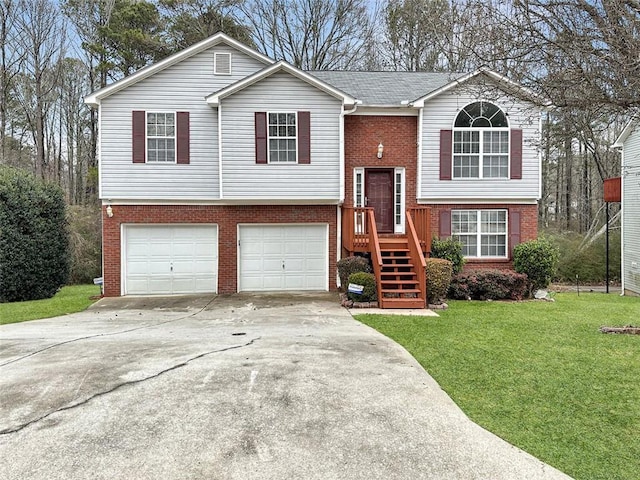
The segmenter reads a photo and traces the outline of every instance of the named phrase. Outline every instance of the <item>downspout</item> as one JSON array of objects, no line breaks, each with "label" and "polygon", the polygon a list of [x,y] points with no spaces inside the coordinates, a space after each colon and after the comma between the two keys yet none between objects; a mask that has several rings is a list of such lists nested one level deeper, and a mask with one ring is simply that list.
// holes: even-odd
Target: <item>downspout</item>
[{"label": "downspout", "polygon": [[[341,208],[344,202],[345,196],[345,150],[344,117],[346,115],[354,113],[362,102],[361,100],[356,100],[352,109],[345,111],[343,106],[339,117],[339,121],[340,161],[340,169],[339,176],[340,188],[339,196],[340,194],[339,202],[337,206],[337,223],[336,227],[337,247],[336,251],[337,255],[336,261],[341,260],[341,245],[342,247],[341,237],[342,233],[341,228],[342,215]],[[336,285],[340,288],[340,278],[336,271]]]}]

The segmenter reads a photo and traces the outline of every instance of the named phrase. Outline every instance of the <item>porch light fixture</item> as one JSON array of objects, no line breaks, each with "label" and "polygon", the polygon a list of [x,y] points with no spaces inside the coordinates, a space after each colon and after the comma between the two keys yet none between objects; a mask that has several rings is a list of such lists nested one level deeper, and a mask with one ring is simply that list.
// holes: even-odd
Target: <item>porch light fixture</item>
[{"label": "porch light fixture", "polygon": [[382,143],[379,143],[377,150],[377,158],[380,159],[383,157],[383,153],[384,147]]},{"label": "porch light fixture", "polygon": [[113,216],[113,210],[111,205],[109,203],[106,208],[106,213],[107,217],[112,218]]}]

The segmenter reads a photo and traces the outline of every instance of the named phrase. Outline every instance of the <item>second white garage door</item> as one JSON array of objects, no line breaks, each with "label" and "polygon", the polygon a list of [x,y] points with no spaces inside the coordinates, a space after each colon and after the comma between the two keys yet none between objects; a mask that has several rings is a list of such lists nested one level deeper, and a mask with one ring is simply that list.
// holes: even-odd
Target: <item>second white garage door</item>
[{"label": "second white garage door", "polygon": [[328,290],[328,224],[299,224],[297,225],[239,225],[239,291]]}]

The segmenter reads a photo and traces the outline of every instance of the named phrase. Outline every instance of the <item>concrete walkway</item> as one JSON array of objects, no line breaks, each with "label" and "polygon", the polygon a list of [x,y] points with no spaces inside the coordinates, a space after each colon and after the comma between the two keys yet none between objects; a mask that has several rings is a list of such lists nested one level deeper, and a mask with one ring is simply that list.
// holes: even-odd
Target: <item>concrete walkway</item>
[{"label": "concrete walkway", "polygon": [[537,480],[570,478],[473,424],[403,348],[352,318],[332,295],[236,295],[211,298],[134,299],[104,299],[85,313],[0,327],[0,479],[24,479],[448,479]]}]

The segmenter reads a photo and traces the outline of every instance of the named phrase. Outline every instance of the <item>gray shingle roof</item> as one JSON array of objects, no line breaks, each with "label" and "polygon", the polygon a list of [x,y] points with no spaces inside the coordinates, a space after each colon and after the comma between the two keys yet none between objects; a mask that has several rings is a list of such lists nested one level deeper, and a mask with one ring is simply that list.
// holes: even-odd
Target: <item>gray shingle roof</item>
[{"label": "gray shingle roof", "polygon": [[465,75],[460,73],[395,72],[334,71],[333,71],[309,71],[308,73],[363,102],[363,105],[396,105],[400,106],[403,101],[413,101],[434,91]]}]

